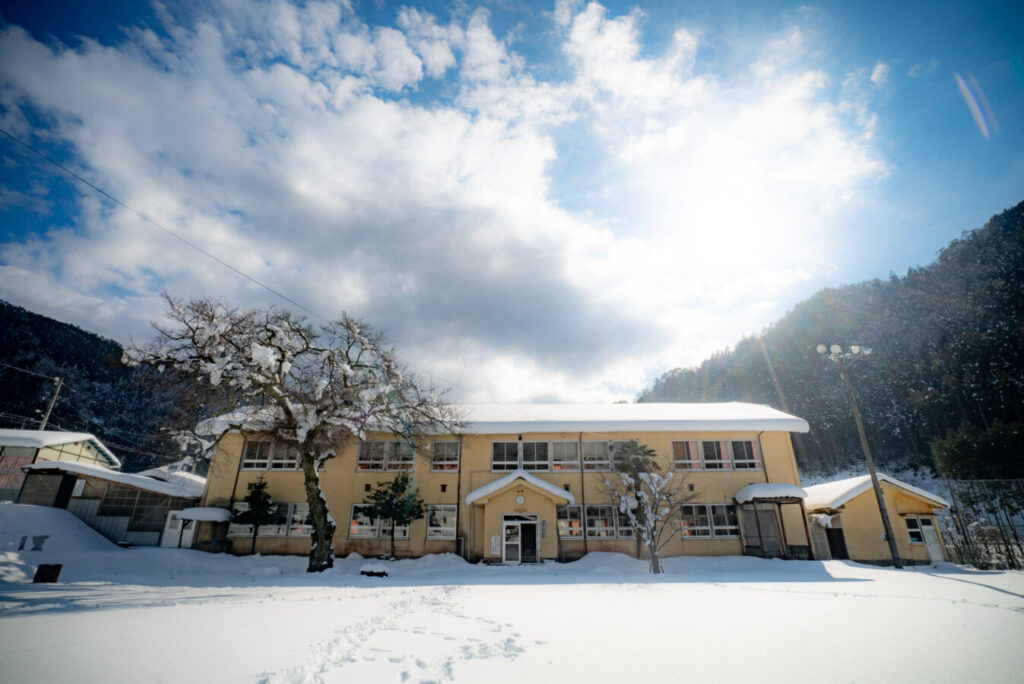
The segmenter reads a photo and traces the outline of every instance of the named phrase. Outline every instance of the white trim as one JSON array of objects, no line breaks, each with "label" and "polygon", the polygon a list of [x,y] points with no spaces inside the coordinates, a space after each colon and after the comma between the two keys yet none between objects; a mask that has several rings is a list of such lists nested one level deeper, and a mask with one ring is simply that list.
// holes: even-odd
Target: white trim
[{"label": "white trim", "polygon": [[465,502],[468,506],[480,499],[485,498],[510,485],[518,479],[522,479],[550,494],[566,500],[570,504],[575,504],[575,498],[571,492],[539,478],[523,470],[516,470],[508,474],[472,491],[466,497]]}]

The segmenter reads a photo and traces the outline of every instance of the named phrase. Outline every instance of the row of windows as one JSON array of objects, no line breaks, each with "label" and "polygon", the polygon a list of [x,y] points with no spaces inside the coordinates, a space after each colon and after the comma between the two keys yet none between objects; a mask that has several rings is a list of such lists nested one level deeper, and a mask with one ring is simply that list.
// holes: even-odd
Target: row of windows
[{"label": "row of windows", "polygon": [[[582,538],[585,524],[587,538],[605,538],[628,539],[633,538],[633,532],[629,525],[627,516],[612,505],[571,505],[557,508],[556,516],[559,536],[564,539]],[[738,508],[733,504],[691,504],[682,506],[681,513],[682,536],[701,537],[733,538],[739,536]]]},{"label": "row of windows", "polygon": [[[491,472],[505,472],[520,469],[528,471],[563,472],[594,471],[610,471],[615,452],[628,442],[622,441],[496,441],[492,443]],[[755,440],[689,440],[672,442],[673,468],[677,470],[735,470],[756,469],[761,467],[760,451]],[[415,448],[405,441],[363,441],[359,446],[356,468],[362,471],[401,471],[414,469]],[[265,440],[247,440],[243,451],[242,468],[250,470],[294,470],[299,468],[299,455],[297,449]],[[431,472],[457,471],[459,467],[459,443],[455,441],[437,441],[430,445]]]},{"label": "row of windows", "polygon": [[[312,530],[308,503],[277,503],[273,505],[271,522],[260,526],[259,537],[309,537]],[[348,537],[366,539],[385,539],[390,537],[391,521],[372,519],[369,514],[371,506],[364,504],[352,504]],[[457,506],[453,504],[428,505],[426,539],[455,539]],[[228,536],[252,537],[252,525],[232,523],[229,527]],[[407,539],[409,535],[409,526],[400,526],[395,529],[396,539]],[[235,503],[235,510],[240,513],[250,509],[246,502]]]}]

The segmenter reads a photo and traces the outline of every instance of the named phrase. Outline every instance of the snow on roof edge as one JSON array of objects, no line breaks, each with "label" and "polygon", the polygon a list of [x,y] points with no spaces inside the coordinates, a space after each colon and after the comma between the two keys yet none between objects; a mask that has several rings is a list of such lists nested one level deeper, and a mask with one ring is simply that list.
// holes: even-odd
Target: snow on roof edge
[{"label": "snow on roof edge", "polygon": [[231,511],[224,508],[212,507],[194,507],[180,510],[177,515],[178,519],[183,520],[191,520],[203,522],[226,522],[230,521],[232,516]]},{"label": "snow on roof edge", "polygon": [[737,492],[733,499],[742,504],[757,499],[786,498],[806,498],[807,493],[804,489],[788,483],[755,483],[746,486]]},{"label": "snow on roof edge", "polygon": [[172,497],[197,499],[201,497],[205,488],[205,483],[179,481],[175,484],[138,474],[124,473],[89,464],[83,463],[60,461],[43,461],[22,466],[22,470],[56,470],[105,480],[159,494]]},{"label": "snow on roof edge", "polygon": [[575,504],[575,498],[571,492],[539,478],[521,469],[518,469],[470,492],[466,497],[466,504],[470,505],[474,502],[501,490],[518,479],[522,479],[531,484],[553,495],[567,500],[568,504]]},{"label": "snow on roof edge", "polygon": [[116,468],[121,468],[121,462],[95,435],[88,433],[47,430],[30,430],[0,429],[0,445],[11,446],[19,446],[40,448],[56,446],[83,441],[88,441]]},{"label": "snow on roof edge", "polygon": [[[808,498],[805,502],[809,511],[821,508],[830,509],[836,509],[872,488],[870,474],[863,475],[806,487]],[[951,503],[942,497],[919,488],[884,473],[877,473],[880,482],[885,482],[909,492],[945,508],[951,508]]]}]

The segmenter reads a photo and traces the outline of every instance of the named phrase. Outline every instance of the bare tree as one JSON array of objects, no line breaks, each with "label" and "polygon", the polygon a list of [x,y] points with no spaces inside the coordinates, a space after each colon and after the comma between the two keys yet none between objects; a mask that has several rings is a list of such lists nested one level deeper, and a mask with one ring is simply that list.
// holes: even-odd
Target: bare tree
[{"label": "bare tree", "polygon": [[366,431],[389,432],[414,444],[414,435],[440,430],[453,431],[457,423],[454,411],[402,367],[380,333],[344,313],[333,323],[317,327],[286,310],[271,308],[240,310],[206,298],[183,302],[165,294],[169,324],[153,324],[159,336],[146,346],[131,345],[124,354],[127,364],[143,363],[182,374],[190,380],[195,391],[196,405],[218,414],[192,434],[209,453],[215,441],[229,431],[266,434],[299,453],[312,529],[308,572],[318,572],[333,566],[335,524],[320,486],[319,471],[346,437],[364,438]]},{"label": "bare tree", "polygon": [[660,551],[682,532],[681,521],[682,506],[695,497],[697,493],[689,491],[686,475],[679,473],[660,473],[656,452],[645,445],[633,440],[616,447],[611,456],[612,474],[603,481],[618,509],[620,514],[625,517],[637,542],[637,558],[644,546],[649,551],[651,574],[661,574]]}]

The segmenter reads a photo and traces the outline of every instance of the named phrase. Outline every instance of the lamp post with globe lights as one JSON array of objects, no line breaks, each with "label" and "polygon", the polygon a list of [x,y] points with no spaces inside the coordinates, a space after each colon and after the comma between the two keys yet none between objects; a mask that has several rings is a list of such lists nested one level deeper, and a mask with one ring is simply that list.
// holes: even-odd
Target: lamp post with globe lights
[{"label": "lamp post with globe lights", "polygon": [[881,516],[893,564],[897,568],[903,567],[898,551],[882,493],[875,466],[868,443],[859,410],[846,365],[846,361],[870,355],[871,348],[852,344],[847,352],[839,344],[833,344],[829,347],[820,343],[816,348],[818,353],[835,363],[839,370],[852,410],[855,422]]}]

